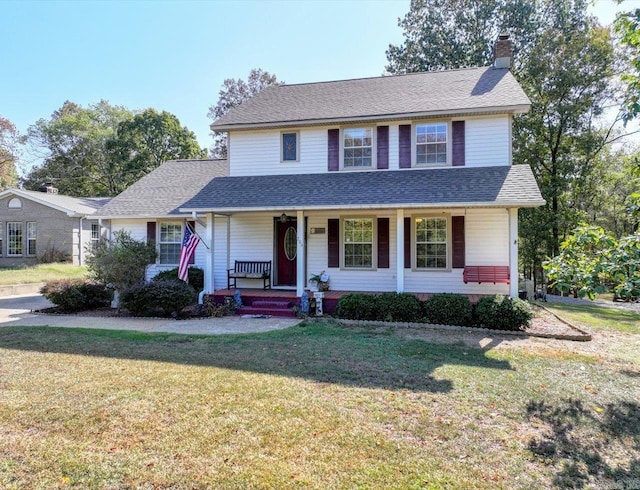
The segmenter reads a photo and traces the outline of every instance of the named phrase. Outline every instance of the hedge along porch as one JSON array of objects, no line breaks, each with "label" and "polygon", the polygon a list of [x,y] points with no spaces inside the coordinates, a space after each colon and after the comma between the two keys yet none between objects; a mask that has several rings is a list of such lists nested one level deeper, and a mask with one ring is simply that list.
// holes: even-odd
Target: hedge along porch
[{"label": "hedge along porch", "polygon": [[[451,292],[466,294],[517,294],[517,208],[538,205],[542,201],[529,166],[411,170],[396,172],[356,172],[335,174],[216,178],[183,207],[182,212],[207,213],[207,243],[220,243],[217,234],[227,233],[228,268],[237,260],[273,261],[272,287],[295,289],[299,297],[308,285],[308,276],[324,271],[331,276],[331,289],[349,291],[388,291],[424,293]],[[508,282],[464,282],[463,275],[466,266],[509,266]],[[226,282],[218,283],[221,273],[213,268],[213,257],[223,252],[211,247],[205,268],[205,288],[209,293],[227,286]],[[214,226],[213,214],[227,216],[226,228]],[[259,287],[248,281],[245,287]]]}]

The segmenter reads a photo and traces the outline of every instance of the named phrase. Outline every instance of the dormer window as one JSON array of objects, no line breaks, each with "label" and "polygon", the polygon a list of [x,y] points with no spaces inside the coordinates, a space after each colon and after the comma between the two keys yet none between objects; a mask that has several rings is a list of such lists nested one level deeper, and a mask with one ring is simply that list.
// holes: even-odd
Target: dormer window
[{"label": "dormer window", "polygon": [[347,128],[343,130],[343,168],[368,168],[372,167],[373,157],[373,128]]},{"label": "dormer window", "polygon": [[448,162],[448,124],[444,122],[436,123],[424,123],[415,125],[415,137],[416,165],[446,165]]}]

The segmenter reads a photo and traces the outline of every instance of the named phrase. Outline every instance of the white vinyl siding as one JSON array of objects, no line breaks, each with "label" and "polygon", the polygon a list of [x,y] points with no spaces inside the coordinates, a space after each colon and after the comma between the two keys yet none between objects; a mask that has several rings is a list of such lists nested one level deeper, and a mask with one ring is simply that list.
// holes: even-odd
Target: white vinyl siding
[{"label": "white vinyl siding", "polygon": [[295,130],[298,134],[298,149],[299,161],[281,162],[281,130],[246,131],[230,132],[229,137],[229,154],[230,176],[237,176],[322,173],[327,172],[328,160],[327,126],[317,128],[304,128]]},{"label": "white vinyl siding", "polygon": [[465,165],[471,167],[486,166],[511,165],[510,149],[511,147],[510,132],[510,122],[508,116],[504,116],[475,118],[466,119],[465,126]]}]

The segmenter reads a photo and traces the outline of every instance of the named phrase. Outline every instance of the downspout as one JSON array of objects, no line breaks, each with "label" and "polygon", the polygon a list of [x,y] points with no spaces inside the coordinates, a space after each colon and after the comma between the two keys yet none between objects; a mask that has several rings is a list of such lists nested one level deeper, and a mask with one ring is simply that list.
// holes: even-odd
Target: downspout
[{"label": "downspout", "polygon": [[82,215],[79,219],[79,237],[78,252],[79,250],[78,260],[79,266],[83,266],[82,242],[83,244],[83,220],[86,218]]}]

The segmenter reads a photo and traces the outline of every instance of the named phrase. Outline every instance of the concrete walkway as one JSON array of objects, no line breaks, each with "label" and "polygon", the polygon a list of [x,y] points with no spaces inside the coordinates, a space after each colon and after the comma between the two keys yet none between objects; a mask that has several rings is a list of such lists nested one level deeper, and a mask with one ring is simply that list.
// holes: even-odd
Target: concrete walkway
[{"label": "concrete walkway", "polygon": [[174,333],[198,335],[212,335],[246,333],[258,333],[287,328],[299,324],[301,320],[293,318],[243,318],[235,316],[179,321],[168,319],[122,318],[85,317],[77,315],[52,315],[34,314],[30,311],[52,306],[42,295],[21,295],[0,298],[0,327],[17,326],[43,326],[81,328],[91,328],[117,330],[131,330],[152,333]]}]

